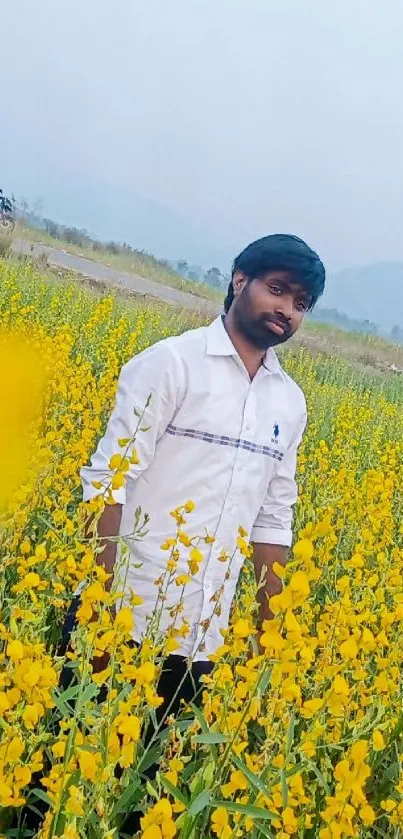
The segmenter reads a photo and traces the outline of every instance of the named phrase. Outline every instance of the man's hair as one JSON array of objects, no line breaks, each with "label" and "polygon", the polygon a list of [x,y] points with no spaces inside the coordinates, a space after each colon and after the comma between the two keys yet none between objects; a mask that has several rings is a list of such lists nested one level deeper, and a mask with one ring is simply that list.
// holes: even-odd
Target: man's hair
[{"label": "man's hair", "polygon": [[263,276],[271,271],[288,271],[301,286],[308,291],[312,299],[310,307],[311,309],[324,291],[325,281],[325,269],[318,255],[301,239],[294,235],[282,234],[274,234],[262,238],[248,245],[235,259],[232,268],[232,277],[224,304],[224,311],[228,312],[234,299],[233,278],[236,271],[242,271],[247,277],[249,282]]}]

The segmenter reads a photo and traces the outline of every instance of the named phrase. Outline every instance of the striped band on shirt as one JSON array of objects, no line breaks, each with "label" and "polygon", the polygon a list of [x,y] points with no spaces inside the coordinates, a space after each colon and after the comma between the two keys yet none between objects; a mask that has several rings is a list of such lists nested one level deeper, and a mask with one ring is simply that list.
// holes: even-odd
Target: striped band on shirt
[{"label": "striped band on shirt", "polygon": [[227,446],[235,448],[240,448],[249,452],[271,457],[281,462],[283,458],[283,453],[277,449],[267,446],[239,438],[235,438],[224,435],[220,435],[194,429],[182,428],[169,424],[166,429],[167,433],[173,436],[187,437],[218,445]]}]

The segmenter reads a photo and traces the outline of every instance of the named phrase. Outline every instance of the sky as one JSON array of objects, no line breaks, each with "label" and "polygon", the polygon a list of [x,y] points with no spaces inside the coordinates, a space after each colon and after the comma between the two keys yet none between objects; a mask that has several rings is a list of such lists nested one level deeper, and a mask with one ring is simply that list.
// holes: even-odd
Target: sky
[{"label": "sky", "polygon": [[398,0],[116,0],[13,0],[0,6],[2,81],[0,88],[0,187],[32,202],[41,199],[44,216],[83,227],[103,238],[124,239],[159,256],[227,268],[234,255],[253,239],[271,232],[292,232],[304,237],[320,254],[330,270],[382,260],[403,260],[403,100],[403,4]]}]

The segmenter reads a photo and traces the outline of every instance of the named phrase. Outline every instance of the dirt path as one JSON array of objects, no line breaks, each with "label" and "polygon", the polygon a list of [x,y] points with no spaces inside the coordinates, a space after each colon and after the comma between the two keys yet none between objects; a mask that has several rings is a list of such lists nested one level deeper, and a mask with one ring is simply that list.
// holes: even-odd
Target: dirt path
[{"label": "dirt path", "polygon": [[55,267],[74,271],[92,280],[102,282],[103,284],[125,289],[137,294],[156,298],[176,307],[187,308],[213,316],[219,313],[221,308],[218,304],[187,292],[183,292],[142,277],[117,270],[86,258],[71,254],[64,250],[59,250],[40,244],[34,244],[22,239],[15,239],[13,243],[13,250],[17,253],[31,254],[37,257],[45,253],[50,265]]}]

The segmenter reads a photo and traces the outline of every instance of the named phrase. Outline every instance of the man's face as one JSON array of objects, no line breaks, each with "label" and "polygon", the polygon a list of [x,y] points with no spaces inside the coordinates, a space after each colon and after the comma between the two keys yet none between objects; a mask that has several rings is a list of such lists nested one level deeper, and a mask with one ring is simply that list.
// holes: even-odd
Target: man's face
[{"label": "man's face", "polygon": [[248,278],[241,272],[235,272],[233,282],[235,298],[231,307],[232,314],[236,328],[255,348],[265,350],[285,342],[292,336],[299,327],[312,301],[308,291],[293,280],[288,272],[279,270],[269,272],[260,278],[254,279],[248,282]]}]

